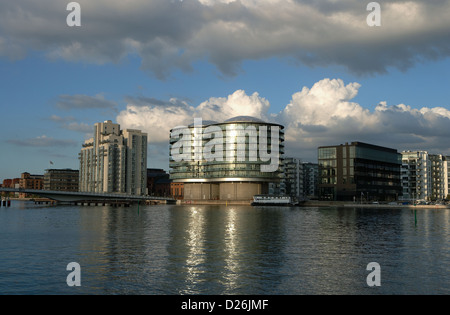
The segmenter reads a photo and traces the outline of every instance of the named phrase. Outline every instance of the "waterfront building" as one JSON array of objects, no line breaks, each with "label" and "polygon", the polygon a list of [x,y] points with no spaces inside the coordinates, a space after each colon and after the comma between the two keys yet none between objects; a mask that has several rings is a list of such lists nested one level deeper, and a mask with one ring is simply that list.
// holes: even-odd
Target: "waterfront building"
[{"label": "waterfront building", "polygon": [[431,177],[430,168],[431,162],[427,151],[402,151],[402,157],[401,180],[403,193],[402,200],[428,200],[431,193]]},{"label": "waterfront building", "polygon": [[318,163],[304,162],[302,163],[303,171],[303,195],[305,199],[317,199],[318,195]]},{"label": "waterfront building", "polygon": [[194,120],[194,124],[173,128],[170,132],[170,177],[174,183],[184,183],[184,199],[199,200],[252,200],[253,196],[259,194],[267,194],[269,183],[280,182],[281,167],[284,151],[284,126],[277,124],[269,123],[253,117],[245,116],[238,116],[222,122]]},{"label": "waterfront building", "polygon": [[445,199],[447,196],[449,191],[448,170],[448,161],[447,157],[439,154],[430,154],[426,151],[402,151],[402,176],[403,198],[405,200],[421,200],[432,201]]},{"label": "waterfront building", "polygon": [[11,179],[4,179],[3,182],[2,187],[7,188],[13,188],[11,187],[12,183],[13,180]]},{"label": "waterfront building", "polygon": [[303,166],[301,161],[299,158],[287,157],[283,159],[283,163],[282,167],[283,171],[280,187],[282,193],[289,196],[295,200],[304,199],[304,191],[303,187],[304,181]]},{"label": "waterfront building", "polygon": [[78,191],[79,187],[79,171],[70,169],[47,169],[44,175],[44,190],[65,191]]},{"label": "waterfront building", "polygon": [[171,195],[171,189],[170,185],[171,181],[169,175],[166,171],[162,169],[157,169],[151,168],[147,170],[147,186],[148,194],[152,196],[157,196],[166,197]]},{"label": "waterfront building", "polygon": [[446,156],[439,154],[429,154],[430,161],[431,187],[430,195],[430,199],[434,201],[437,200],[442,200],[446,198],[448,194],[448,168]]},{"label": "waterfront building", "polygon": [[319,181],[319,199],[324,200],[359,201],[389,201],[398,199],[402,192],[400,177],[401,155],[397,150],[380,146],[359,142],[349,143],[332,146],[318,147]]},{"label": "waterfront building", "polygon": [[120,130],[120,125],[109,120],[102,123],[96,123],[94,126],[94,137],[85,141],[79,155],[80,166],[79,181],[79,190],[85,192],[110,193],[121,193],[142,195],[147,193],[146,185],[147,181],[147,134],[135,129]]},{"label": "waterfront building", "polygon": [[[2,187],[7,188],[19,188],[19,183],[21,179],[19,178],[15,178],[13,179],[5,179],[4,178]],[[16,197],[19,197],[19,193],[9,193],[3,192],[2,191],[1,196],[10,196],[10,194],[12,194]]]},{"label": "waterfront building", "polygon": [[[34,175],[27,172],[25,172],[21,174],[21,178],[19,180],[19,184],[17,188],[17,184],[13,187],[11,188],[33,189],[38,190],[42,190],[44,185],[44,175]],[[31,194],[20,193],[18,194],[19,198],[26,198],[31,197]]]},{"label": "waterfront building", "polygon": [[171,195],[172,197],[173,198],[177,200],[183,200],[184,198],[184,183],[176,183],[172,181],[170,184]]},{"label": "waterfront building", "polygon": [[447,189],[448,191],[446,199],[449,200],[450,200],[450,167],[449,163],[450,159],[450,156],[446,156],[447,164],[447,180],[448,186],[447,184],[448,189]]}]

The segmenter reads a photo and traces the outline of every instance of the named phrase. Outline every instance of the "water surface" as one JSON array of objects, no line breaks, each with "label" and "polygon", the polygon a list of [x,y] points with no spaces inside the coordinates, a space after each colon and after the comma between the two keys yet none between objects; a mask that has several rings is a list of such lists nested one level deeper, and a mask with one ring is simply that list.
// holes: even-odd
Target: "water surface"
[{"label": "water surface", "polygon": [[[185,206],[169,205],[120,208],[105,206],[37,206],[30,202],[13,201],[12,208],[0,207],[0,294],[278,294],[450,294],[450,288],[450,209],[417,209],[417,225],[414,218],[414,209],[307,208],[232,206]],[[67,266],[72,261],[81,265],[81,287],[69,287],[66,282]],[[365,269],[370,262],[378,262],[381,268],[381,287],[368,287],[366,279],[370,272]]]}]

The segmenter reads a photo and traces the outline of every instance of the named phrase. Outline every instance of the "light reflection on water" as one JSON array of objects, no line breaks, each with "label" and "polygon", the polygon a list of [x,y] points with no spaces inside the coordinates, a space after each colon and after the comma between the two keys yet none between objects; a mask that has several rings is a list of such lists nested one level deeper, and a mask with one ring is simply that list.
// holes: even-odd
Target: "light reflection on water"
[{"label": "light reflection on water", "polygon": [[[154,206],[125,208],[69,206],[38,206],[24,202],[13,202],[12,208],[0,208],[0,294],[271,294],[450,294],[450,273],[449,228],[450,210],[436,209],[418,210],[416,226],[413,211],[408,209],[298,208],[278,208],[239,206]],[[366,265],[374,261],[381,265],[381,286],[370,288],[366,282]],[[66,265],[73,260],[81,265],[81,287],[68,287]]]}]

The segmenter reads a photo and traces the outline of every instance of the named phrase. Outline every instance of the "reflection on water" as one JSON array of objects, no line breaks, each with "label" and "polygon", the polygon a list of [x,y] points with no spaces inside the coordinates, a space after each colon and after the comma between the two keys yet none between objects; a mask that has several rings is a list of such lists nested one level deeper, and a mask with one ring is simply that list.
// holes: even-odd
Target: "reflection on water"
[{"label": "reflection on water", "polygon": [[[239,206],[156,206],[123,208],[68,206],[38,206],[24,202],[13,202],[12,208],[0,208],[0,293],[126,294],[450,294],[450,252],[449,248],[450,226],[450,209],[430,209],[417,211],[417,225],[412,210],[406,209],[306,208],[278,208]],[[67,264],[73,261],[78,262],[82,269],[81,287],[74,288],[66,286]],[[366,267],[369,262],[378,262],[381,267],[381,286],[370,288],[366,282],[367,272]]]}]

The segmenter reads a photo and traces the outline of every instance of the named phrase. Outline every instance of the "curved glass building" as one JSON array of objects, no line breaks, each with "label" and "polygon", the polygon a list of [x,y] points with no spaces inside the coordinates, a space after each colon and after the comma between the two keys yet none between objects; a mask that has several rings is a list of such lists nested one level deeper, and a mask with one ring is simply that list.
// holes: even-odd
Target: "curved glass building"
[{"label": "curved glass building", "polygon": [[188,126],[175,127],[170,132],[170,174],[172,181],[184,183],[184,199],[200,200],[250,200],[255,194],[263,194],[268,192],[268,183],[279,182],[281,174],[281,165],[284,152],[284,126],[277,124],[269,123],[253,117],[245,116],[238,116],[222,122],[206,121],[199,119],[194,119],[194,123]]}]

